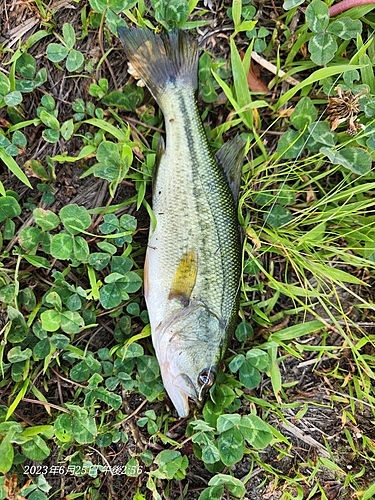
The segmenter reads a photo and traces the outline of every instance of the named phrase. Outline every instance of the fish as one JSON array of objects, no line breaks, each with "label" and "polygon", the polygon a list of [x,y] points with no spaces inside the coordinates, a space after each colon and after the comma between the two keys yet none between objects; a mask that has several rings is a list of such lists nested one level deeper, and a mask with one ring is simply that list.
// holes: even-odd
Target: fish
[{"label": "fish", "polygon": [[244,151],[244,141],[238,136],[228,142],[213,157],[198,110],[196,99],[198,67],[198,42],[184,31],[176,30],[160,35],[144,28],[118,27],[118,33],[128,59],[156,101],[164,116],[166,140],[160,139],[154,170],[152,204],[156,225],[150,228],[144,271],[144,293],[150,321],[152,339],[164,386],[179,416],[187,417],[190,411],[189,402],[193,401],[201,409],[207,391],[213,386],[229,339],[233,332],[238,314],[238,302],[241,279],[241,237],[237,213],[237,205]]}]

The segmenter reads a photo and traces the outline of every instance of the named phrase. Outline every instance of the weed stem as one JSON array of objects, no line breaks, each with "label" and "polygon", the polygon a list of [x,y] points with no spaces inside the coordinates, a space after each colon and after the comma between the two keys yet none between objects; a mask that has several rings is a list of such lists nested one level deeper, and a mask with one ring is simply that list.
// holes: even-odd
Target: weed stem
[{"label": "weed stem", "polygon": [[334,16],[351,8],[366,4],[375,4],[375,1],[363,0],[344,0],[342,1],[337,3],[329,8],[329,13],[331,17]]}]

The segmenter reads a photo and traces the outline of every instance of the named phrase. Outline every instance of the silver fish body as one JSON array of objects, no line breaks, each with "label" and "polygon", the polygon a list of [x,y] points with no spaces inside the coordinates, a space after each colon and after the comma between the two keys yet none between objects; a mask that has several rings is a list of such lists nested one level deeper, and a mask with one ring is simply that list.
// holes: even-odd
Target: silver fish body
[{"label": "silver fish body", "polygon": [[[184,33],[176,32],[164,38],[145,30],[120,28],[119,33],[128,57],[154,96],[164,115],[166,134],[166,145],[159,156],[153,189],[153,210],[156,220],[156,227],[150,231],[145,267],[145,294],[150,320],[153,342],[165,387],[180,416],[187,416],[189,412],[188,397],[200,404],[206,389],[212,385],[236,316],[241,271],[240,256],[240,240],[235,199],[223,168],[212,156],[198,112],[195,97],[197,70],[197,44]],[[238,141],[218,158],[238,166],[238,157],[242,155],[242,142]]]}]

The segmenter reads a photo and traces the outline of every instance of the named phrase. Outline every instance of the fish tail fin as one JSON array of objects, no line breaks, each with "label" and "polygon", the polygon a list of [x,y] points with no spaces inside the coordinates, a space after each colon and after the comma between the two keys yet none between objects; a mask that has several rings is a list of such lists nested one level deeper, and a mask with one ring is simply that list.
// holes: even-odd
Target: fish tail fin
[{"label": "fish tail fin", "polygon": [[166,35],[158,35],[149,30],[138,28],[118,27],[118,33],[126,54],[129,60],[147,86],[154,97],[158,101],[165,91],[172,87],[180,86],[189,87],[194,91],[197,87],[198,49],[197,41],[192,38],[185,32],[176,30]]}]

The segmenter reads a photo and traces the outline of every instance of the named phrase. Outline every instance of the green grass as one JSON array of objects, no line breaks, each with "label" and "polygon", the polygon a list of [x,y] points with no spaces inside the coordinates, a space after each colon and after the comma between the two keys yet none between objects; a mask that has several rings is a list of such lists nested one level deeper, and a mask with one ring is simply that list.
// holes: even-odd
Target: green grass
[{"label": "green grass", "polygon": [[[372,65],[374,50],[372,6],[363,6],[334,20],[328,18],[325,3],[314,0],[295,27],[293,21],[299,2],[286,2],[287,12],[278,7],[276,20],[244,0],[237,0],[214,14],[197,1],[154,0],[148,8],[142,0],[90,0],[89,5],[77,4],[73,23],[50,12],[42,2],[34,2],[44,24],[16,45],[0,47],[0,158],[9,174],[0,180],[0,389],[0,499],[8,498],[10,487],[29,500],[56,498],[58,487],[66,498],[79,498],[180,499],[261,498],[273,493],[280,499],[341,498],[371,499],[375,494],[374,452],[375,378],[374,296],[375,254],[375,185],[372,163],[375,153],[375,82]],[[181,423],[167,403],[150,338],[150,330],[142,292],[143,266],[148,225],[154,221],[150,206],[151,180],[163,118],[149,95],[128,76],[115,74],[116,26],[128,23],[154,28],[206,30],[212,16],[232,28],[224,45],[202,51],[199,69],[199,106],[213,151],[239,132],[247,143],[238,213],[244,234],[243,255],[244,266],[239,323],[224,360],[224,367],[202,410]],[[253,50],[301,82],[293,88],[265,73],[272,94],[253,93],[247,81]],[[329,96],[337,94],[337,86],[350,99],[359,94],[359,107],[332,131],[324,113]],[[81,197],[79,203],[66,201],[61,173],[79,176],[69,188],[97,181],[104,193],[97,205]],[[51,82],[64,79],[72,94],[63,100]],[[346,133],[349,118],[360,125],[352,136]],[[92,56],[86,48],[98,40],[98,55]],[[323,40],[333,49],[324,51]]]}]

